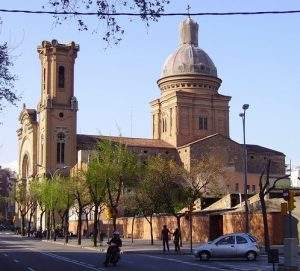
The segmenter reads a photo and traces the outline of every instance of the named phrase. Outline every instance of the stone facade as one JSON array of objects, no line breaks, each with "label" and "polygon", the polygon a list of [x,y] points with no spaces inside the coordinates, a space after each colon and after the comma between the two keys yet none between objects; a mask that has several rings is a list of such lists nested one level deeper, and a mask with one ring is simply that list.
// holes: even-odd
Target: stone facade
[{"label": "stone facade", "polygon": [[[218,76],[216,67],[210,57],[198,46],[198,24],[189,18],[182,22],[180,29],[180,45],[175,52],[168,57],[164,65],[161,76],[157,83],[161,93],[159,98],[151,102],[153,132],[152,139],[86,135],[77,134],[77,117],[78,103],[74,93],[74,64],[80,47],[74,43],[60,44],[55,39],[51,42],[45,41],[37,48],[41,63],[41,94],[37,109],[29,109],[24,105],[19,117],[20,128],[17,132],[19,144],[19,178],[28,179],[37,175],[52,174],[58,170],[68,175],[71,168],[78,168],[78,164],[88,163],[90,155],[98,141],[109,140],[124,144],[142,160],[152,155],[161,155],[181,163],[188,169],[193,161],[205,155],[217,154],[223,156],[226,162],[226,168],[230,178],[224,182],[225,192],[233,191],[238,192],[243,192],[243,150],[240,144],[230,139],[229,122],[229,102],[231,97],[220,94],[220,89],[222,81]],[[284,175],[284,164],[285,154],[256,145],[247,145],[248,155],[249,189],[254,187],[253,192],[257,189],[262,165],[267,158],[272,159],[271,175]]]}]

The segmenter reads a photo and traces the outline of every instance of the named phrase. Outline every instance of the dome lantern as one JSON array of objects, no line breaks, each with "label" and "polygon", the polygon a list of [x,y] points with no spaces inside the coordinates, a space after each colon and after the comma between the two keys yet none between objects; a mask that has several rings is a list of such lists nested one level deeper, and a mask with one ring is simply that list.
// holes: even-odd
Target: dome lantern
[{"label": "dome lantern", "polygon": [[194,46],[198,47],[198,24],[195,22],[190,18],[188,18],[181,23],[180,28],[180,46],[186,44],[194,45]]},{"label": "dome lantern", "polygon": [[213,77],[217,78],[217,70],[213,62],[210,58],[205,51],[198,47],[198,24],[190,18],[186,18],[180,25],[180,45],[175,52],[168,57],[165,62],[161,74],[161,79],[169,76],[186,75],[201,75]]}]

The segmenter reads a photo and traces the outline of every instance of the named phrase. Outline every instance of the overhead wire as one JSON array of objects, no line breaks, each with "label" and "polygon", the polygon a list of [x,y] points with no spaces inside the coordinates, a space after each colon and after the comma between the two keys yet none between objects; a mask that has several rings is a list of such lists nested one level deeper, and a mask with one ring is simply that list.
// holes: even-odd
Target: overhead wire
[{"label": "overhead wire", "polygon": [[169,13],[165,13],[147,12],[143,13],[121,12],[86,12],[64,11],[56,11],[34,10],[10,9],[0,9],[0,12],[5,13],[15,13],[34,14],[57,15],[93,16],[155,16],[159,17],[166,16],[220,16],[249,15],[269,15],[296,14],[300,13],[300,10],[294,10],[272,11],[251,11],[229,12],[187,12]]}]

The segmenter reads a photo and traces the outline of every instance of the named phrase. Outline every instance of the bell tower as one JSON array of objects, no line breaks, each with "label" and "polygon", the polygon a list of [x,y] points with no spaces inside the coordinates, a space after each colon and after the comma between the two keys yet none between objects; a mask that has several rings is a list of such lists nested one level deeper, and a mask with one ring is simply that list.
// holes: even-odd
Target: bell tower
[{"label": "bell tower", "polygon": [[76,164],[77,156],[76,144],[77,118],[78,103],[74,93],[74,66],[76,57],[80,47],[73,42],[66,44],[61,44],[56,40],[44,41],[37,49],[41,63],[41,96],[37,110],[39,117],[38,142],[37,169],[39,173],[52,173],[59,168],[65,170],[69,169]]}]

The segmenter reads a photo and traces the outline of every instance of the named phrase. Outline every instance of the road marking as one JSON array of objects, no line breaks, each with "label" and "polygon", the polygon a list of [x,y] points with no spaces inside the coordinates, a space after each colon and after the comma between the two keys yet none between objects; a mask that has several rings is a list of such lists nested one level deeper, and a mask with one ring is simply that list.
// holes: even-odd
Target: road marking
[{"label": "road marking", "polygon": [[21,262],[19,260],[15,259],[12,261],[16,263]]},{"label": "road marking", "polygon": [[3,255],[6,257],[8,257],[8,254],[4,253]]},{"label": "road marking", "polygon": [[85,267],[85,268],[97,271],[105,271],[105,269],[97,268],[93,267],[86,263],[77,261],[76,260],[72,260],[72,259],[60,256],[55,254],[43,252],[38,252],[41,253],[43,255],[45,255],[56,259],[70,263],[71,263],[81,266]]},{"label": "road marking", "polygon": [[228,270],[228,268],[226,269],[216,267],[194,263],[184,261],[171,258],[167,258],[155,256],[142,254],[138,254],[141,256],[147,257],[154,258],[162,260],[165,260],[173,262],[178,263],[184,264],[192,266],[208,268],[208,269],[212,269],[220,271],[224,270]]},{"label": "road marking", "polygon": [[30,271],[36,271],[30,267],[27,267],[27,270]]}]

